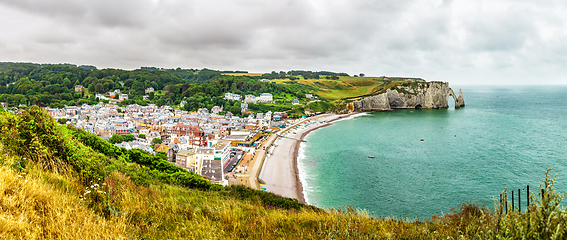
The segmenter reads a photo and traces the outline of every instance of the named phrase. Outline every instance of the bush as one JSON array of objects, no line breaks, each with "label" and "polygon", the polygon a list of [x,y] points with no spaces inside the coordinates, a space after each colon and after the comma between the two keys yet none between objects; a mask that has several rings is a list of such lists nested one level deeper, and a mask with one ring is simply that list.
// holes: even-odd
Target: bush
[{"label": "bush", "polygon": [[77,145],[66,131],[64,127],[56,124],[53,118],[36,106],[34,106],[17,115],[7,114],[0,114],[0,127],[3,134],[0,135],[0,140],[4,146],[11,146],[6,149],[15,155],[23,157],[26,161],[22,162],[24,168],[27,161],[31,161],[39,164],[44,169],[56,172],[68,172],[70,167],[80,174],[84,181],[89,181],[103,177],[107,174],[105,167],[109,162],[106,158],[86,149],[83,145]]},{"label": "bush", "polygon": [[117,134],[113,134],[109,140],[110,143],[114,144],[124,142],[124,140],[125,140],[123,136]]},{"label": "bush", "polygon": [[161,144],[163,141],[159,138],[154,138],[152,139],[152,143],[153,145],[157,144]]}]

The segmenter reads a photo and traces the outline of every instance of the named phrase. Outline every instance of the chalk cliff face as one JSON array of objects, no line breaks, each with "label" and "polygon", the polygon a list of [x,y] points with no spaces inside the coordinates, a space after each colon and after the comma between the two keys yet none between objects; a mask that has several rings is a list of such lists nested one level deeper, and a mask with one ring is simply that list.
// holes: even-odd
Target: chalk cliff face
[{"label": "chalk cliff face", "polygon": [[459,96],[457,98],[447,82],[421,82],[407,86],[397,86],[395,90],[389,89],[384,93],[364,98],[354,102],[349,103],[347,107],[350,112],[384,111],[389,111],[393,109],[397,109],[424,108],[429,109],[448,108],[448,99],[451,95],[455,101],[455,108],[459,108],[465,105],[462,91],[459,92]]}]

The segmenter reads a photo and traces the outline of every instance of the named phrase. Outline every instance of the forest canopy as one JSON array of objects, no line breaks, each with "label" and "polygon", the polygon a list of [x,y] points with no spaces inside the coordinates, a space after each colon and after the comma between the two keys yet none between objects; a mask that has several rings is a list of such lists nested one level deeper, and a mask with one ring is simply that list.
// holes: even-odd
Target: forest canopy
[{"label": "forest canopy", "polygon": [[[133,71],[116,69],[98,69],[94,66],[86,65],[79,66],[71,64],[51,64],[17,63],[1,62],[0,67],[0,102],[7,102],[10,106],[27,105],[34,105],[61,108],[65,106],[76,106],[84,104],[94,104],[108,101],[97,98],[97,94],[107,94],[116,91],[123,94],[128,94],[128,99],[120,102],[122,106],[133,104],[145,105],[152,103],[159,105],[177,105],[183,102],[185,110],[193,111],[203,107],[212,108],[212,106],[237,106],[236,102],[232,100],[224,100],[224,94],[228,92],[244,95],[251,94],[257,96],[263,93],[270,93],[275,96],[281,94],[289,94],[299,98],[314,91],[313,87],[297,84],[280,84],[258,81],[266,76],[237,76],[221,75],[228,72],[243,73],[247,71],[222,71],[207,69],[166,69],[154,67],[142,67]],[[342,75],[329,72],[294,71],[285,72],[294,76],[303,75],[313,76],[319,74]],[[148,88],[153,88],[154,92],[145,93]],[[76,86],[84,86],[83,91]]]}]

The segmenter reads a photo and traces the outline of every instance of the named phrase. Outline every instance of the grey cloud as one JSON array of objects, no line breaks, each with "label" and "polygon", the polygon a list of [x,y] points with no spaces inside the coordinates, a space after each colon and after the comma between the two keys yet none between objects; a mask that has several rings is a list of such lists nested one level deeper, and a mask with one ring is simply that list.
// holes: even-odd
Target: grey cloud
[{"label": "grey cloud", "polygon": [[[472,81],[487,76],[499,76],[520,68],[537,72],[543,69],[563,74],[567,54],[565,2],[551,1],[543,7],[529,1],[496,0],[488,2],[414,0],[410,1],[370,0],[341,1],[311,0],[262,1],[254,0],[181,1],[173,0],[105,0],[99,1],[73,0],[0,0],[0,32],[9,33],[0,35],[0,61],[70,62],[108,67],[132,69],[142,66],[177,67],[201,67],[258,71],[301,69],[341,71],[352,73],[364,72],[370,75],[399,75],[453,81],[456,77]],[[499,9],[481,6],[488,3],[505,7]]]},{"label": "grey cloud", "polygon": [[45,16],[51,18],[60,19],[70,25],[79,24],[93,26],[100,25],[104,27],[116,27],[120,26],[131,27],[141,26],[145,23],[145,19],[151,7],[150,0],[123,0],[119,1],[107,0],[98,0],[94,1],[82,0],[43,0],[39,1],[29,0],[1,0],[0,4],[9,6],[34,14]]},{"label": "grey cloud", "polygon": [[516,15],[511,15],[507,16],[497,16],[484,18],[469,25],[470,36],[469,45],[473,51],[508,51],[521,49],[529,39],[536,35],[536,30],[532,23],[528,20],[521,19]]}]

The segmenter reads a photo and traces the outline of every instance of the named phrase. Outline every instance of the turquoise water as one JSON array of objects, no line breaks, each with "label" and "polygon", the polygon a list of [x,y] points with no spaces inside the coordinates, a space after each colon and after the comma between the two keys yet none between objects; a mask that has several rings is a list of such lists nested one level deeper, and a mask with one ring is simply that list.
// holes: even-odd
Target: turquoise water
[{"label": "turquoise water", "polygon": [[[532,193],[537,189],[545,175],[545,170],[552,167],[552,174],[558,174],[556,188],[560,192],[567,192],[567,86],[462,86],[466,107],[459,109],[454,108],[434,110],[395,110],[391,112],[376,112],[337,122],[331,126],[317,130],[307,136],[300,149],[299,168],[306,198],[309,204],[325,208],[337,208],[351,205],[366,210],[374,216],[385,216],[429,218],[434,214],[446,213],[461,203],[479,201],[489,207],[493,207],[493,199],[507,186],[511,189],[525,188],[529,183]],[[522,190],[522,208],[525,209],[526,200],[525,191]]]}]

